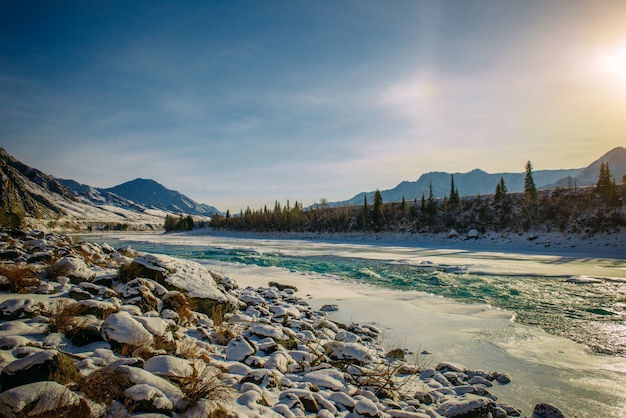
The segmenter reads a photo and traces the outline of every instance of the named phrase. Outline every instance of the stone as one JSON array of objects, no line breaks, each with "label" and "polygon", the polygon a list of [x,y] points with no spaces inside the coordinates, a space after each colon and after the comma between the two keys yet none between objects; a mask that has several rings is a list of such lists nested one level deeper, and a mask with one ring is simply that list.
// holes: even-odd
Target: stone
[{"label": "stone", "polygon": [[545,403],[540,403],[535,406],[532,414],[532,418],[564,418],[563,413],[557,408],[549,404]]},{"label": "stone", "polygon": [[63,384],[73,381],[78,376],[78,370],[74,367],[72,358],[56,350],[44,350],[23,358],[15,360],[7,365],[0,373],[0,385],[4,391],[15,387],[46,380],[53,381]]}]

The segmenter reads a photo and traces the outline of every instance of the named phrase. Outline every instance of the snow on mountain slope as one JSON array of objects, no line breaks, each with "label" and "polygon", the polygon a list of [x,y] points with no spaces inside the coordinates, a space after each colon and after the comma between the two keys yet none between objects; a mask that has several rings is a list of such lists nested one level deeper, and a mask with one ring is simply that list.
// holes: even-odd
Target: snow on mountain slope
[{"label": "snow on mountain slope", "polygon": [[153,180],[139,178],[111,188],[97,190],[102,193],[112,193],[116,195],[147,207],[155,208],[175,213],[183,213],[195,215],[200,215],[209,217],[219,212],[216,208],[205,204],[201,204],[175,190],[170,190]]},{"label": "snow on mountain slope", "polygon": [[45,225],[68,227],[93,227],[98,228],[121,224],[129,224],[134,229],[156,229],[162,226],[166,215],[163,211],[147,210],[134,204],[132,208],[122,208],[107,204],[94,204],[87,199],[78,197],[71,191],[53,177],[20,162],[7,153],[4,149],[0,148],[0,177],[1,181],[0,194],[0,222],[6,226],[30,226],[39,227]]}]

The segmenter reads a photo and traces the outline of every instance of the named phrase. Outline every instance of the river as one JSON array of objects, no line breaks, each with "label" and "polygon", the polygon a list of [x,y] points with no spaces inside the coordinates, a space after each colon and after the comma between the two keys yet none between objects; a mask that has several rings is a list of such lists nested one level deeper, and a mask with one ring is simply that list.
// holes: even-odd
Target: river
[{"label": "river", "polygon": [[242,236],[128,234],[85,237],[91,241],[107,242],[116,247],[129,245],[138,250],[197,260],[243,283],[262,277],[265,283],[273,278],[291,282],[316,281],[323,288],[321,280],[330,281],[330,289],[351,287],[350,293],[361,297],[335,297],[333,290],[315,294],[316,303],[335,303],[341,307],[336,318],[346,321],[374,322],[388,328],[390,337],[414,347],[426,348],[437,359],[466,363],[469,367],[506,371],[514,379],[511,385],[498,387],[493,390],[503,401],[522,406],[526,414],[535,402],[554,403],[569,416],[586,417],[626,417],[626,265],[624,260],[476,251],[459,248],[427,248],[359,243],[249,238]]}]

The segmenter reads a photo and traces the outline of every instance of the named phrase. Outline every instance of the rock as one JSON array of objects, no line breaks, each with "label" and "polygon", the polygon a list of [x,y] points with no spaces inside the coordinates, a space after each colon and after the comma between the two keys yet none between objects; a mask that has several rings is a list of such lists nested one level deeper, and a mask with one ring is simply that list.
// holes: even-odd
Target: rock
[{"label": "rock", "polygon": [[296,291],[298,290],[296,286],[286,284],[282,284],[272,281],[271,280],[268,284],[269,287],[275,287],[279,290],[282,291],[286,289],[290,289],[294,291]]},{"label": "rock", "polygon": [[24,255],[24,253],[18,250],[14,249],[8,249],[4,250],[0,250],[0,261],[12,261],[17,259],[23,255]]},{"label": "rock", "polygon": [[479,233],[476,229],[472,229],[468,231],[468,232],[465,239],[478,239],[479,235]]},{"label": "rock", "polygon": [[494,402],[489,399],[471,394],[465,394],[465,395],[449,399],[443,402],[436,410],[439,414],[449,418],[474,418],[487,417],[495,411],[496,406]]},{"label": "rock", "polygon": [[505,385],[503,384],[507,384],[511,382],[511,379],[509,375],[507,374],[501,374],[499,373],[495,375],[495,380],[499,383]]},{"label": "rock", "polygon": [[366,398],[364,398],[357,401],[353,411],[363,417],[376,417],[380,416],[379,411],[375,403],[370,400]]},{"label": "rock", "polygon": [[535,406],[533,410],[532,418],[564,418],[563,413],[557,408],[549,404],[544,403],[540,403]]},{"label": "rock", "polygon": [[150,345],[153,340],[153,336],[142,325],[142,324],[126,312],[119,312],[110,315],[103,321],[100,332],[104,340],[108,342],[114,342],[120,344],[126,344],[136,346]]},{"label": "rock", "polygon": [[8,299],[1,303],[0,304],[0,320],[5,320],[5,321],[23,318],[31,318],[37,315],[43,307],[41,303],[29,298],[17,298],[15,299]]},{"label": "rock", "polygon": [[445,362],[441,362],[436,366],[435,370],[440,371],[449,371],[459,373],[464,373],[468,371],[469,370],[466,366],[459,363]]},{"label": "rock", "polygon": [[68,297],[73,299],[77,301],[92,299],[92,294],[84,290],[77,286],[73,286],[68,292]]},{"label": "rock", "polygon": [[0,394],[0,413],[7,417],[23,417],[30,416],[87,417],[92,416],[91,412],[85,401],[81,400],[77,395],[59,383],[46,381],[39,381],[10,389]]},{"label": "rock", "polygon": [[324,304],[320,309],[320,311],[325,312],[331,312],[338,311],[339,309],[338,305],[334,304]]},{"label": "rock", "polygon": [[173,408],[173,404],[165,395],[162,391],[154,387],[144,383],[134,385],[125,390],[123,394],[126,400],[125,404],[129,410],[154,413],[165,413],[169,415]]},{"label": "rock", "polygon": [[64,384],[71,382],[77,377],[78,373],[70,357],[56,350],[44,350],[26,357],[16,360],[8,364],[0,373],[0,386],[5,390],[31,383],[48,380]]},{"label": "rock", "polygon": [[256,352],[256,348],[252,346],[249,341],[242,337],[238,337],[231,340],[226,347],[225,351],[227,360],[234,361],[242,361],[249,356]]},{"label": "rock", "polygon": [[85,281],[89,282],[92,281],[96,274],[87,265],[82,259],[68,256],[61,259],[49,268],[49,271],[53,272],[55,277],[61,275],[69,278],[72,284],[78,284]]}]

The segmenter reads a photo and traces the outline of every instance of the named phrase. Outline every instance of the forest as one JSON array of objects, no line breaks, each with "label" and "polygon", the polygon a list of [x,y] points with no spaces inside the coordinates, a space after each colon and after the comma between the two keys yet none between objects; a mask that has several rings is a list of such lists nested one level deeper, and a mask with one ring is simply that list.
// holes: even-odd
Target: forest
[{"label": "forest", "polygon": [[431,190],[428,196],[423,195],[420,200],[393,202],[383,202],[380,192],[376,190],[373,203],[365,199],[361,205],[331,207],[324,199],[319,203],[307,208],[296,202],[292,206],[288,200],[285,206],[276,201],[273,208],[247,209],[233,216],[229,213],[214,216],[210,223],[211,228],[238,231],[273,232],[377,232],[445,233],[454,230],[461,234],[473,229],[483,232],[490,231],[526,232],[531,231],[556,231],[578,233],[609,232],[626,225],[626,179],[622,178],[621,184],[617,185],[606,163],[601,164],[598,182],[595,186],[582,188],[558,188],[550,190],[537,190],[532,175],[532,165],[527,162],[524,191],[520,193],[509,193],[502,178],[491,196],[461,196],[451,174],[450,193],[442,198],[436,199]]}]

